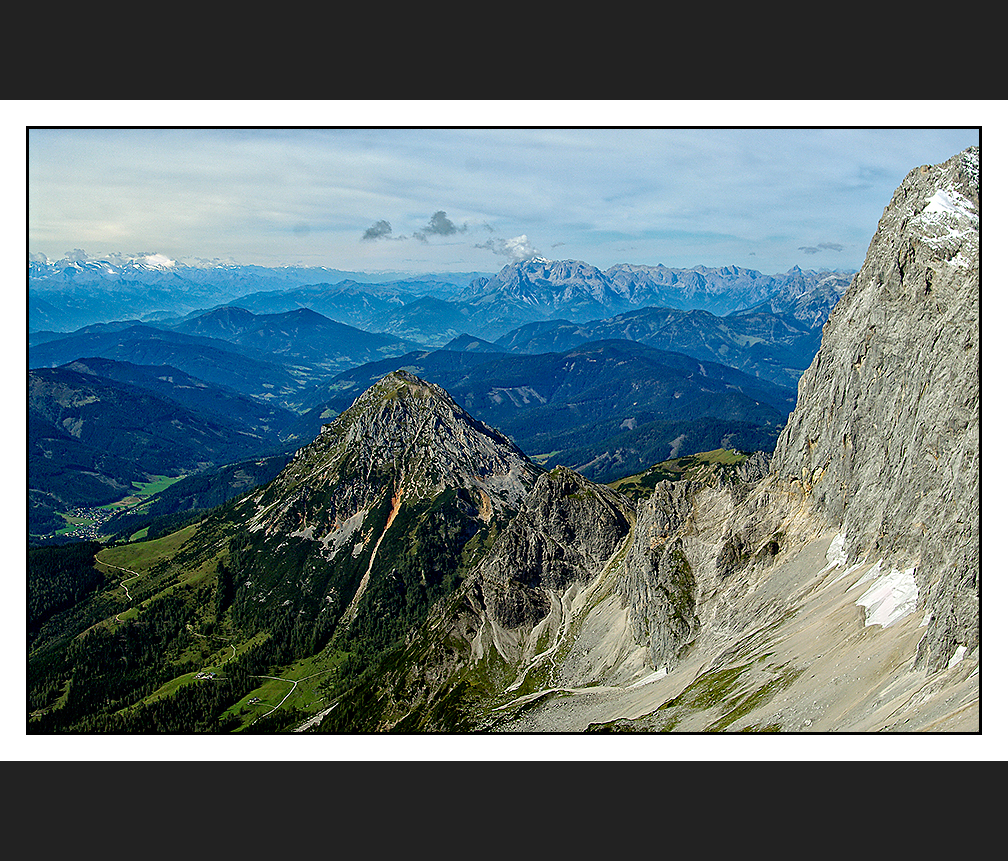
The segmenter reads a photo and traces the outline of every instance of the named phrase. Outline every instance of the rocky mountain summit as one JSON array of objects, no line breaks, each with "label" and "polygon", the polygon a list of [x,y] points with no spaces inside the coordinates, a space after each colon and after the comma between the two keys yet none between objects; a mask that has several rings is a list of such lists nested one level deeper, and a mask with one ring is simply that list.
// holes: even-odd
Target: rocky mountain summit
[{"label": "rocky mountain summit", "polygon": [[832,308],[849,287],[851,275],[847,273],[829,273],[807,272],[795,267],[782,280],[784,285],[766,300],[749,308],[736,311],[729,315],[729,319],[740,317],[744,318],[765,313],[787,315],[812,329],[822,328]]},{"label": "rocky mountain summit", "polygon": [[734,266],[716,268],[698,267],[691,269],[676,269],[662,265],[650,266],[627,264],[619,264],[606,271],[618,293],[634,304],[648,306],[667,305],[687,309],[699,308],[720,315],[747,308],[768,299],[776,292],[785,288],[796,270],[783,277],[765,275],[759,272]]},{"label": "rocky mountain summit", "polygon": [[318,437],[298,452],[288,468],[264,491],[252,526],[272,533],[301,530],[314,538],[332,537],[350,520],[376,505],[391,487],[396,504],[434,497],[447,488],[463,488],[473,493],[486,513],[517,507],[531,489],[539,470],[508,438],[465,413],[444,390],[403,370],[390,373],[362,394],[338,419],[323,427]]}]

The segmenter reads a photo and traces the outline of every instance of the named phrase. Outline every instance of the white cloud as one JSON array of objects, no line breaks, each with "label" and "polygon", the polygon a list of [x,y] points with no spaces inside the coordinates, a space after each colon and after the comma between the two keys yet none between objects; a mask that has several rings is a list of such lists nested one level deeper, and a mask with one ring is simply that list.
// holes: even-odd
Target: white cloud
[{"label": "white cloud", "polygon": [[498,239],[490,239],[483,243],[476,244],[474,248],[486,249],[498,255],[507,257],[513,262],[517,262],[537,256],[538,252],[528,239],[527,235],[523,234],[506,240]]}]

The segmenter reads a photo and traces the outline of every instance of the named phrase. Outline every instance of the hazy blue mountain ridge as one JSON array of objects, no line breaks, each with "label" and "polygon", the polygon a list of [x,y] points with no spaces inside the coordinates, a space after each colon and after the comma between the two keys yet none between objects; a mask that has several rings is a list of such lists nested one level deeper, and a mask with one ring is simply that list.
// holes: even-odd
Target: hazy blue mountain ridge
[{"label": "hazy blue mountain ridge", "polygon": [[287,368],[276,361],[268,361],[245,354],[237,346],[222,340],[188,335],[141,324],[119,331],[83,333],[29,347],[29,368],[58,367],[83,357],[99,357],[141,365],[170,365],[206,382],[227,387],[248,395],[274,399],[281,404],[301,389],[301,381]]},{"label": "hazy blue mountain ridge", "polygon": [[[89,324],[131,317],[143,320],[175,317],[228,304],[238,305],[256,313],[278,313],[308,307],[334,320],[367,330],[397,332],[384,328],[384,317],[424,297],[439,299],[475,321],[464,330],[491,340],[532,319],[566,318],[578,321],[601,319],[636,307],[657,306],[706,310],[721,315],[751,307],[782,291],[808,291],[815,283],[832,277],[847,282],[851,273],[816,273],[796,268],[774,277],[736,267],[679,269],[621,264],[604,272],[582,261],[534,259],[508,265],[492,276],[475,273],[447,273],[434,276],[388,277],[308,267],[182,266],[163,267],[108,261],[29,263],[29,331],[73,331]],[[440,341],[418,338],[434,347],[461,333],[461,329]]]},{"label": "hazy blue mountain ridge", "polygon": [[[479,417],[512,436],[546,465],[565,464],[597,479],[612,479],[677,454],[729,445],[748,450],[770,450],[794,399],[758,381],[793,389],[819,344],[820,331],[793,315],[830,304],[846,282],[843,273],[792,272],[772,277],[734,267],[689,270],[623,265],[605,272],[579,261],[548,261],[541,258],[507,266],[494,276],[440,276],[384,281],[342,278],[336,284],[306,280],[345,274],[329,270],[296,268],[273,271],[255,267],[167,267],[90,262],[62,266],[30,263],[30,308],[45,304],[44,296],[68,307],[136,311],[135,318],[94,321],[66,335],[53,329],[31,332],[28,354],[30,368],[70,366],[112,382],[134,385],[221,424],[230,433],[250,434],[258,447],[235,450],[238,455],[256,455],[281,442],[308,441],[349,403],[346,399],[383,374],[405,367],[444,386]],[[67,482],[66,503],[112,497],[138,478],[117,462],[111,486],[73,491],[74,481],[87,484],[110,470],[95,466],[99,455],[80,452],[81,441],[46,431],[61,452],[53,463],[33,462],[33,472]],[[669,374],[672,352],[745,372],[735,381],[701,392],[690,379],[673,392],[668,386],[691,373],[678,366]],[[761,298],[775,287],[777,291],[759,307],[723,316],[701,309],[629,306],[643,299],[688,303]],[[599,364],[591,376],[592,359],[561,355],[618,338],[625,343],[594,346]],[[264,288],[208,308],[189,308],[208,298],[233,295],[250,286]],[[179,458],[168,454],[160,466],[148,463],[146,473],[172,474]],[[157,308],[168,294],[175,297],[174,306]],[[630,348],[633,341],[658,352]],[[643,400],[625,395],[645,390]]]},{"label": "hazy blue mountain ridge", "polygon": [[413,351],[424,345],[388,334],[367,332],[331,319],[306,307],[283,313],[257,315],[239,307],[227,306],[187,320],[176,326],[175,330],[184,333],[219,338],[236,345],[249,355],[306,368],[309,376],[315,378],[366,362]]},{"label": "hazy blue mountain ridge", "polygon": [[781,313],[750,313],[720,317],[703,310],[684,311],[667,308],[644,308],[623,313],[609,319],[574,323],[566,320],[529,323],[496,340],[497,345],[512,352],[528,354],[565,350],[590,341],[622,338],[665,350],[684,353],[700,359],[719,362],[788,387],[796,386],[799,379],[818,349],[821,333]]},{"label": "hazy blue mountain ridge", "polygon": [[622,339],[583,344],[568,351],[530,355],[448,350],[424,351],[347,370],[314,392],[323,402],[305,415],[316,417],[320,426],[346,409],[362,392],[389,373],[402,368],[445,389],[470,414],[507,434],[525,451],[547,466],[563,464],[605,482],[681,453],[729,445],[748,450],[771,450],[795,400],[794,391],[725,366]]},{"label": "hazy blue mountain ridge", "polygon": [[281,450],[291,443],[296,417],[220,388],[209,386],[166,368],[141,368],[90,359],[59,368],[38,368],[28,371],[28,467],[29,531],[39,535],[52,530],[55,512],[102,505],[120,500],[132,492],[134,482],[146,482],[159,475],[175,476]]}]

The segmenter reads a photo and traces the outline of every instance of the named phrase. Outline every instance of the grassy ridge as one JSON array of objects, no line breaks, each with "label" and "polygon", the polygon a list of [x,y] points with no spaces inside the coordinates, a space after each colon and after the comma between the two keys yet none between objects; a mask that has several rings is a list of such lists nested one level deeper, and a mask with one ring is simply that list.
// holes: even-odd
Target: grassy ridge
[{"label": "grassy ridge", "polygon": [[609,487],[635,501],[650,495],[661,480],[674,481],[685,479],[697,479],[717,473],[745,461],[748,455],[735,449],[720,448],[712,451],[698,453],[668,460],[655,464],[644,471],[609,483]]}]

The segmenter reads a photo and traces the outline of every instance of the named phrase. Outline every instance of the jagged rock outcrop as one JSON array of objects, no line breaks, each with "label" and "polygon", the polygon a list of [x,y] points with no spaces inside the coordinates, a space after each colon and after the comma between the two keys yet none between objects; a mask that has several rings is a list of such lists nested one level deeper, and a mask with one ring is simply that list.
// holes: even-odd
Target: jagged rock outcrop
[{"label": "jagged rock outcrop", "polygon": [[629,608],[631,625],[637,640],[648,645],[652,663],[657,666],[664,665],[695,633],[699,623],[696,613],[697,583],[691,566],[684,552],[682,533],[694,509],[688,481],[673,482],[661,481],[654,492],[638,509],[634,541],[625,564],[625,575],[620,581],[620,594]]},{"label": "jagged rock outcrop", "polygon": [[769,560],[781,550],[780,517],[766,518],[765,504],[768,496],[764,490],[754,495],[760,481],[768,475],[769,459],[765,453],[756,453],[740,463],[690,479],[658,482],[653,493],[638,505],[633,544],[625,560],[618,590],[629,611],[629,620],[637,640],[647,645],[653,667],[669,666],[712,617],[710,600],[723,591],[725,579],[750,560]]},{"label": "jagged rock outcrop", "polygon": [[551,595],[561,594],[575,581],[585,583],[597,574],[625,539],[630,529],[629,507],[625,500],[604,486],[594,484],[570,469],[558,467],[541,476],[516,515],[508,524],[477,573],[489,617],[496,623],[510,630],[533,626],[549,612]]},{"label": "jagged rock outcrop", "polygon": [[772,465],[781,483],[801,490],[809,505],[841,528],[848,556],[882,555],[895,567],[913,567],[921,598],[932,617],[918,657],[933,669],[945,666],[958,645],[971,652],[979,643],[979,562],[980,392],[979,295],[980,153],[973,147],[936,166],[923,166],[908,174],[882,215],[862,268],[827,320],[819,353],[800,382],[798,403],[776,447]]}]

